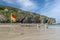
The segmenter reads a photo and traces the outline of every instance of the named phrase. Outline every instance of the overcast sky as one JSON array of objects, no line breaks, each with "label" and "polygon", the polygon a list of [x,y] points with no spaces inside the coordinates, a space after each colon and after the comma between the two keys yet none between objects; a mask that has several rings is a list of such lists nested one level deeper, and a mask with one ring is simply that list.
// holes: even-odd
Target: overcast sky
[{"label": "overcast sky", "polygon": [[56,18],[57,23],[59,23],[60,21],[60,0],[0,0],[0,4],[1,4],[14,7],[28,11],[39,13],[43,15],[45,15],[51,17]]}]

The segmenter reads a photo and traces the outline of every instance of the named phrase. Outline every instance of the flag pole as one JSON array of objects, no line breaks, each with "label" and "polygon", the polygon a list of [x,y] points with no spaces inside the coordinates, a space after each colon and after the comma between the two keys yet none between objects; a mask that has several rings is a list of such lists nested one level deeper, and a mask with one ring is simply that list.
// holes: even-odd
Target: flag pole
[{"label": "flag pole", "polygon": [[10,21],[11,24],[11,28],[10,26],[11,32],[13,30],[12,25],[12,13],[10,14],[11,18],[10,16],[11,20],[11,23]]},{"label": "flag pole", "polygon": [[12,12],[11,14],[11,25],[12,23]]}]

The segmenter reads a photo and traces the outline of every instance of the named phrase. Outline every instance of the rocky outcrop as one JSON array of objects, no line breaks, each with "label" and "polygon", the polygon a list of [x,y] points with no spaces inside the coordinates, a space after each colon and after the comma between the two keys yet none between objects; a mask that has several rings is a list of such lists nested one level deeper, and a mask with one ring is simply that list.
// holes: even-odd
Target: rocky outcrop
[{"label": "rocky outcrop", "polygon": [[6,17],[5,16],[0,14],[0,22],[6,21]]},{"label": "rocky outcrop", "polygon": [[55,18],[49,18],[48,20],[48,24],[55,24],[56,22]]}]

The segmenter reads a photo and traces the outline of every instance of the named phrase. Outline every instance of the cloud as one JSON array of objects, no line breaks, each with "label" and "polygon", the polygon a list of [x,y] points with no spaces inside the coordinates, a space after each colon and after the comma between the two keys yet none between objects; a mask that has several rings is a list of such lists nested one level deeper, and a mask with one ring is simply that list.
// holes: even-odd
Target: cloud
[{"label": "cloud", "polygon": [[[51,17],[56,18],[57,23],[60,22],[60,0],[54,0],[54,3],[53,1],[52,5],[48,5],[50,4],[48,3],[47,2],[48,6],[46,4],[45,6],[42,10],[42,12],[41,13],[47,16]],[[51,1],[50,3],[51,4]]]},{"label": "cloud", "polygon": [[60,2],[57,0],[55,4],[54,5],[53,9],[51,9],[50,14],[51,12],[51,16],[56,18],[57,22],[60,22]]},{"label": "cloud", "polygon": [[45,0],[45,4],[43,8],[42,7],[40,11],[43,12],[48,12],[53,6],[54,2],[49,0]]},{"label": "cloud", "polygon": [[28,11],[32,11],[32,12],[36,10],[37,8],[38,10],[38,7],[33,1],[29,0],[2,0],[5,2],[11,4],[20,6],[20,10],[21,9]]},{"label": "cloud", "polygon": [[4,2],[12,4],[14,2],[11,0],[3,0]]},{"label": "cloud", "polygon": [[38,8],[36,4],[32,1],[28,0],[17,0],[17,3],[20,4],[21,8],[22,9],[26,10],[30,10],[30,11],[34,10]]}]

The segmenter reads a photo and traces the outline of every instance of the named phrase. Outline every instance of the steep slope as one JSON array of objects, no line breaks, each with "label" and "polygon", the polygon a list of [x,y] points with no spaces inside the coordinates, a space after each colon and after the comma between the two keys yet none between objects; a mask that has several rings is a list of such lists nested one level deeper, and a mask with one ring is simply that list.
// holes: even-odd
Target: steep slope
[{"label": "steep slope", "polygon": [[47,23],[51,24],[56,22],[55,18],[50,18],[46,16],[35,13],[26,11],[20,10],[22,9],[12,8],[14,7],[0,5],[0,23],[10,23],[11,19],[11,15],[12,11],[16,16],[17,18],[16,19],[16,23],[44,23],[49,22]]}]

